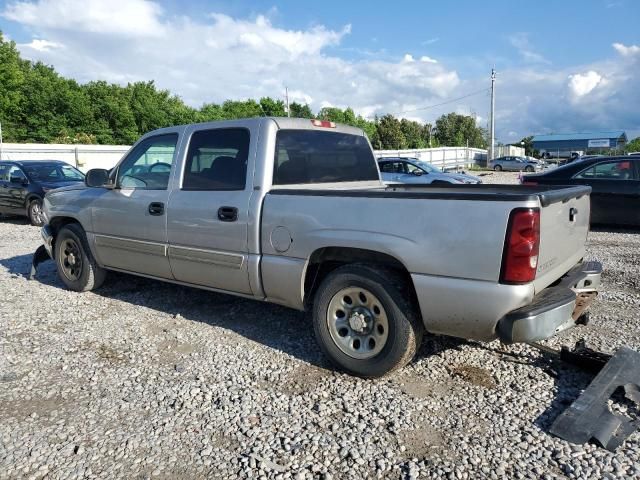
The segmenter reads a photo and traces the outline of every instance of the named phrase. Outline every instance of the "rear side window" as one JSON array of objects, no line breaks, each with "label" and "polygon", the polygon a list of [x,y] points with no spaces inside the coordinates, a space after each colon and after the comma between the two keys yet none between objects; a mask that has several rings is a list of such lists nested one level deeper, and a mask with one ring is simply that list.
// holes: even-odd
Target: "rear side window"
[{"label": "rear side window", "polygon": [[635,174],[632,162],[628,160],[624,160],[620,161],[597,163],[596,165],[586,169],[573,177],[577,179],[612,180],[631,180],[635,179]]},{"label": "rear side window", "polygon": [[242,128],[228,128],[197,131],[192,135],[185,165],[182,188],[184,190],[245,190],[250,137],[249,131]]},{"label": "rear side window", "polygon": [[281,130],[277,132],[274,168],[273,185],[280,185],[341,182],[360,181],[374,181],[379,179],[378,171],[374,157],[368,142],[364,136],[331,132],[325,132],[310,130]]}]

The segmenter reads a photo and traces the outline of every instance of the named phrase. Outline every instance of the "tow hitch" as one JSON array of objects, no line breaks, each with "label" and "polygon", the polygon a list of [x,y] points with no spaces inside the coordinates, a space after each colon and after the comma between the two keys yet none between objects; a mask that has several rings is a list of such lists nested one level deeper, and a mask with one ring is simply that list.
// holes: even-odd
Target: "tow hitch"
[{"label": "tow hitch", "polygon": [[[558,416],[550,428],[550,433],[572,443],[581,444],[594,440],[606,449],[613,451],[623,443],[628,436],[640,427],[638,416],[640,408],[640,353],[626,347],[621,347],[613,356],[592,350],[581,339],[572,350],[564,346],[560,351],[536,343],[531,345],[563,361],[597,374],[594,379],[570,407]],[[608,403],[617,396],[626,401],[636,418],[632,418],[612,413]]]}]

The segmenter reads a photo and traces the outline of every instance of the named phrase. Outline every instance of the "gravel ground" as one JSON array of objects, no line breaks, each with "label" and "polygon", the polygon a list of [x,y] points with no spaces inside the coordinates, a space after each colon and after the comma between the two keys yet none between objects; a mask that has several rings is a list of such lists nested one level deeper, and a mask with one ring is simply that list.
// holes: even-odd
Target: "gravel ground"
[{"label": "gravel ground", "polygon": [[[593,445],[572,445],[547,434],[550,424],[590,381],[590,375],[549,360],[528,346],[504,347],[498,343],[482,344],[428,336],[415,362],[388,378],[369,382],[331,371],[316,346],[309,320],[301,313],[271,305],[113,273],[98,292],[78,294],[63,289],[51,261],[42,265],[36,281],[26,280],[33,250],[40,244],[39,231],[21,220],[0,220],[0,478],[296,478],[640,478],[640,434],[634,433],[615,454]],[[591,312],[591,324],[564,333],[549,343],[569,345],[584,336],[592,347],[612,351],[623,343],[639,350],[640,231],[597,231],[590,233],[589,256],[605,264],[604,287]]]}]

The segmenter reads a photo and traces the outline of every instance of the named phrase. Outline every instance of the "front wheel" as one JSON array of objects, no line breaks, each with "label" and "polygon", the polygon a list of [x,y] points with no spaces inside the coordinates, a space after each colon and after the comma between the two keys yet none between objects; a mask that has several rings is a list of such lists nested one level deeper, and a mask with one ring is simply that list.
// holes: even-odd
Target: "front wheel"
[{"label": "front wheel", "polygon": [[495,165],[494,167],[494,171],[498,172],[502,171],[502,166],[500,165]]},{"label": "front wheel", "polygon": [[534,168],[531,166],[526,166],[524,170],[526,171],[524,172],[530,172],[528,173],[534,172]]},{"label": "front wheel", "polygon": [[44,216],[42,208],[42,199],[37,198],[30,201],[28,208],[28,217],[31,225],[36,226],[42,226],[44,223]]},{"label": "front wheel", "polygon": [[55,259],[59,277],[70,290],[81,292],[92,290],[101,286],[106,276],[106,271],[98,266],[89,248],[84,231],[78,224],[68,224],[61,229],[55,239]]},{"label": "front wheel", "polygon": [[316,337],[324,353],[335,365],[352,374],[368,378],[380,377],[407,364],[414,356],[422,340],[423,327],[412,298],[408,295],[405,282],[394,272],[357,264],[339,267],[328,275],[321,284],[314,298],[313,321]]}]

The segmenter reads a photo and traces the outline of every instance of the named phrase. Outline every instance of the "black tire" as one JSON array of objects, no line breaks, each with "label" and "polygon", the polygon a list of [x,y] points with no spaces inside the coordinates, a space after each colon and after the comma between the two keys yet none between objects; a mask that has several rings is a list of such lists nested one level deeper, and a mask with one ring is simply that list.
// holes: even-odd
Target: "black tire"
[{"label": "black tire", "polygon": [[[409,293],[405,282],[402,277],[390,270],[380,269],[361,264],[341,266],[328,274],[319,287],[314,297],[313,308],[313,321],[316,338],[324,354],[338,367],[351,374],[366,378],[380,377],[406,365],[413,358],[421,343],[424,329],[420,316],[417,312],[416,302]],[[380,303],[385,312],[388,329],[387,337],[381,350],[374,356],[364,359],[353,358],[345,353],[333,339],[329,330],[329,307],[332,300],[340,292],[349,288],[362,288],[372,293],[376,301]]]},{"label": "black tire", "polygon": [[84,231],[80,225],[72,223],[61,228],[55,239],[55,259],[58,275],[64,284],[71,290],[79,292],[94,290],[102,285],[106,276],[106,270],[98,266],[89,248]]},{"label": "black tire", "polygon": [[526,166],[524,170],[526,171],[524,172],[530,172],[528,173],[534,172],[534,168],[531,166]]},{"label": "black tire", "polygon": [[498,172],[502,171],[502,169],[501,165],[495,165],[494,167],[494,171]]},{"label": "black tire", "polygon": [[38,198],[35,198],[29,201],[27,215],[32,226],[42,226],[44,223],[44,217],[42,211],[42,200]]}]

